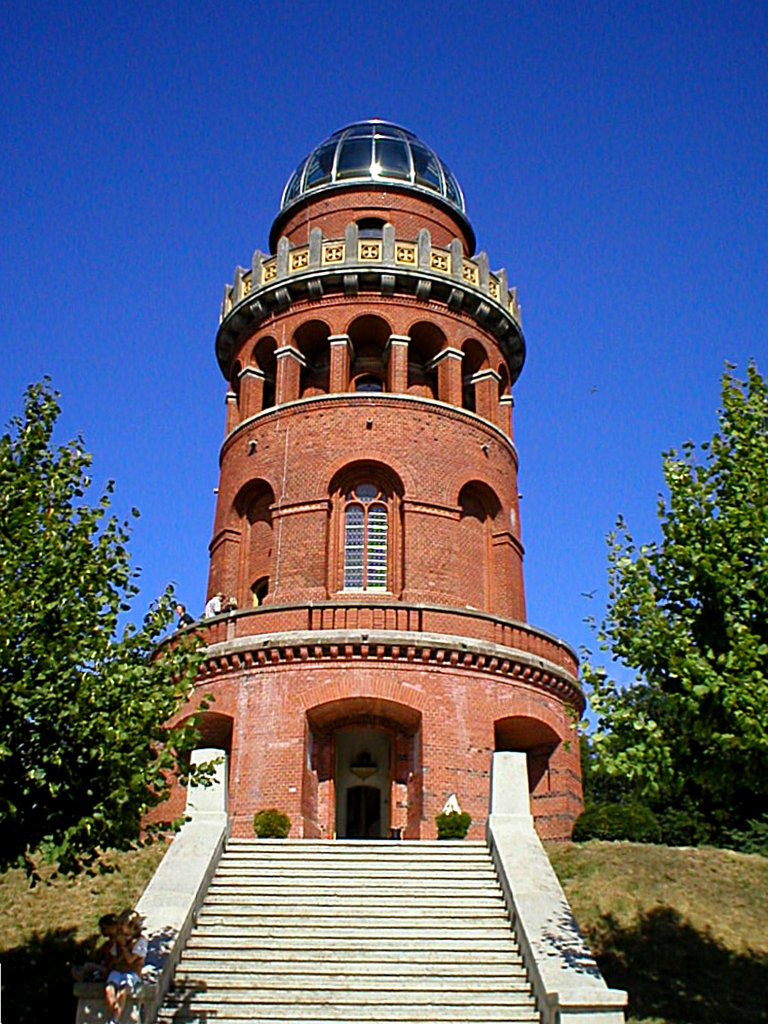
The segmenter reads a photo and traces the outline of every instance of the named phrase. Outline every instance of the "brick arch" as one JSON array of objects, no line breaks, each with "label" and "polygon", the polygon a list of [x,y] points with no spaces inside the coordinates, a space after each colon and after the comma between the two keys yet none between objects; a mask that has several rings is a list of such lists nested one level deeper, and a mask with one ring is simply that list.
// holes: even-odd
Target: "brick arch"
[{"label": "brick arch", "polygon": [[402,479],[398,473],[389,466],[377,460],[364,459],[348,462],[333,473],[330,481],[328,490],[331,495],[351,484],[360,477],[367,474],[374,476],[388,489],[402,497],[404,491]]},{"label": "brick arch", "polygon": [[438,397],[437,374],[435,368],[430,368],[431,362],[447,344],[446,333],[432,321],[418,320],[410,326],[407,333],[410,339],[408,349],[408,376],[407,387],[408,393],[434,399]]},{"label": "brick arch", "polygon": [[492,520],[496,520],[502,512],[502,504],[494,489],[482,480],[470,479],[464,482],[459,489],[456,502],[460,508],[466,506],[474,512],[476,510]]},{"label": "brick arch", "polygon": [[324,683],[312,688],[305,693],[303,701],[308,718],[317,708],[334,706],[342,702],[361,699],[379,703],[391,710],[398,707],[407,709],[420,720],[422,714],[433,708],[434,702],[427,693],[416,691],[395,680],[370,678],[350,680],[343,675],[340,679]]},{"label": "brick arch", "polygon": [[463,485],[457,497],[459,512],[458,535],[464,560],[471,569],[464,577],[464,594],[467,605],[487,611],[493,610],[496,600],[503,588],[503,580],[498,568],[494,540],[494,528],[500,517],[502,505],[494,490],[479,480],[471,480]]},{"label": "brick arch", "polygon": [[462,340],[460,347],[464,355],[464,361],[463,372],[466,374],[471,374],[490,367],[491,359],[491,355],[485,342],[474,335]]},{"label": "brick arch", "polygon": [[305,707],[306,764],[302,788],[303,835],[315,838],[339,827],[336,785],[342,785],[336,753],[338,737],[353,728],[389,734],[391,763],[388,770],[389,782],[386,791],[392,814],[399,808],[398,818],[390,817],[390,824],[404,829],[406,838],[419,838],[423,806],[422,775],[419,738],[422,722],[421,701],[397,682],[377,683],[374,679],[354,684],[342,680],[335,684],[324,684],[306,694]]},{"label": "brick arch", "polygon": [[353,318],[346,328],[353,350],[353,358],[350,374],[351,389],[355,391],[355,383],[358,378],[378,379],[381,389],[385,389],[387,376],[386,369],[385,350],[390,337],[393,332],[391,324],[381,316],[370,313],[364,313]]},{"label": "brick arch", "polygon": [[496,751],[518,751],[526,753],[529,779],[529,790],[533,793],[537,790],[549,769],[552,757],[563,741],[560,728],[556,728],[541,717],[526,715],[513,715],[494,721],[494,746]]},{"label": "brick arch", "polygon": [[315,317],[305,319],[294,331],[292,337],[294,345],[301,353],[304,358],[304,364],[301,368],[299,397],[311,397],[329,392],[330,356],[329,338],[331,329],[325,321]]},{"label": "brick arch", "polygon": [[[330,593],[378,592],[400,595],[403,583],[402,561],[403,539],[403,483],[399,476],[386,464],[373,460],[360,460],[343,465],[332,477],[329,484],[330,513],[326,586]],[[366,511],[367,506],[357,498],[357,487],[362,483],[373,484],[380,494],[370,504],[371,511]]]},{"label": "brick arch", "polygon": [[273,524],[272,507],[275,502],[274,490],[267,480],[257,478],[247,482],[242,486],[233,500],[230,513],[231,521],[240,534],[236,591],[234,595],[238,607],[245,608],[264,601],[270,591],[274,560]]}]

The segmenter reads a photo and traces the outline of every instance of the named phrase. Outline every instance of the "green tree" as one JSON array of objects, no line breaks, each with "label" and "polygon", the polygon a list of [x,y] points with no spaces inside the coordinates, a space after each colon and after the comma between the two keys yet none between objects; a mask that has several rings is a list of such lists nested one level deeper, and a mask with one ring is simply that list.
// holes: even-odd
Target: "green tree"
[{"label": "green tree", "polygon": [[751,363],[745,381],[738,381],[729,366],[723,378],[719,430],[709,443],[664,453],[663,470],[669,497],[658,500],[661,540],[637,547],[622,518],[609,539],[609,597],[606,616],[597,632],[603,650],[638,674],[633,685],[622,687],[605,670],[587,665],[584,673],[598,722],[592,741],[594,766],[610,777],[623,780],[636,795],[659,809],[683,809],[704,820],[712,838],[727,838],[730,832],[761,816],[768,805],[768,384]]},{"label": "green tree", "polygon": [[140,628],[128,625],[118,639],[118,619],[138,592],[127,549],[129,527],[108,514],[113,488],[111,481],[95,505],[88,504],[90,457],[79,438],[57,448],[51,439],[59,412],[58,397],[47,381],[27,389],[24,416],[14,419],[0,441],[0,830],[0,868],[24,862],[31,873],[39,855],[58,864],[63,872],[72,872],[95,862],[106,847],[125,849],[138,839],[143,814],[166,797],[171,776],[180,774],[197,737],[194,717],[175,729],[165,727],[189,695],[200,662],[195,639],[157,646],[174,613],[170,587],[149,609]]}]

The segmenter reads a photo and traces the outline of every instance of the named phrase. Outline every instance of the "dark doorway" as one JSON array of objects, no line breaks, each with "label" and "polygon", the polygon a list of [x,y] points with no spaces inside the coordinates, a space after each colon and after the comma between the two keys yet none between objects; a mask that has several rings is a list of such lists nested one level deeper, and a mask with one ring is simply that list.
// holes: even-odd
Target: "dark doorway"
[{"label": "dark doorway", "polygon": [[361,839],[368,838],[381,838],[381,792],[379,788],[363,785],[350,787],[347,791],[347,825],[345,838]]}]

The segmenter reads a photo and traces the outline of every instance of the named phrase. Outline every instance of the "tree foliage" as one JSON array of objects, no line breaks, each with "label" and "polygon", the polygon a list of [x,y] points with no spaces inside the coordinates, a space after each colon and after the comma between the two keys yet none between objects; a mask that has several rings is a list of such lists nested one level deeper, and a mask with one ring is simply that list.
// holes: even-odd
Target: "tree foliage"
[{"label": "tree foliage", "polygon": [[606,616],[598,631],[602,649],[637,673],[635,684],[622,688],[605,670],[586,665],[585,678],[592,687],[591,703],[599,722],[591,743],[597,769],[623,783],[653,806],[685,808],[706,819],[711,836],[720,838],[760,817],[768,803],[768,384],[751,363],[745,381],[738,381],[729,366],[723,378],[719,429],[710,442],[664,453],[663,469],[669,497],[658,500],[661,540],[637,547],[622,518],[609,539],[609,597]]},{"label": "tree foliage", "polygon": [[90,457],[79,438],[55,448],[52,437],[59,411],[58,398],[47,382],[28,388],[23,417],[15,418],[0,440],[0,832],[0,869],[25,861],[30,872],[41,853],[67,873],[94,862],[106,847],[124,849],[138,838],[142,815],[167,795],[170,776],[180,771],[196,738],[194,717],[175,729],[164,727],[186,700],[200,661],[194,639],[156,647],[174,612],[170,587],[149,609],[141,627],[127,626],[118,638],[118,619],[138,592],[127,548],[129,526],[108,515],[114,486],[110,482],[96,504],[88,504]]}]

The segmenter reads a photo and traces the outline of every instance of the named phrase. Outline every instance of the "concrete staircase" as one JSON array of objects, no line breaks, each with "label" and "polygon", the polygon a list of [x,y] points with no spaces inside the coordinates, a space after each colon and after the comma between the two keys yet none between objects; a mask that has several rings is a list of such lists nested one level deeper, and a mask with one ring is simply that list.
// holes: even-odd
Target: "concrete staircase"
[{"label": "concrete staircase", "polygon": [[175,975],[175,987],[164,1002],[158,1019],[164,1024],[298,1021],[379,1024],[398,1022],[540,1022],[486,845],[473,842],[229,841]]}]

